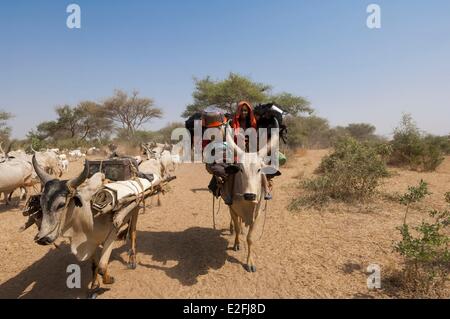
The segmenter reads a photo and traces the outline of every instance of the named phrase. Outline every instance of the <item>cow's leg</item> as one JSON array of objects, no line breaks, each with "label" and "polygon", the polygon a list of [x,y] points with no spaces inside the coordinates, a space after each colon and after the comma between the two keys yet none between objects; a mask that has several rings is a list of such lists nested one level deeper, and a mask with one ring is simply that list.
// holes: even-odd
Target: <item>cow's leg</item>
[{"label": "cow's leg", "polygon": [[139,208],[137,208],[133,210],[131,218],[130,227],[130,232],[131,248],[129,252],[129,256],[128,267],[130,269],[136,269],[136,237],[137,233],[136,229],[138,216],[139,212]]},{"label": "cow's leg", "polygon": [[247,271],[252,272],[256,272],[256,266],[255,266],[252,254],[253,235],[254,223],[252,223],[249,227],[248,233],[247,236],[247,244],[248,248],[247,263]]},{"label": "cow's leg", "polygon": [[28,191],[26,186],[22,186],[20,190],[21,190],[20,200],[24,200],[24,199],[26,200],[28,196]]},{"label": "cow's leg", "polygon": [[3,192],[4,199],[6,207],[7,206],[9,206],[10,202],[11,193],[9,193]]},{"label": "cow's leg", "polygon": [[30,190],[30,186],[25,186],[24,191],[25,189],[25,194],[24,194],[25,196],[24,201],[25,199],[25,203],[27,203],[30,197],[30,193],[33,191]]},{"label": "cow's leg", "polygon": [[240,249],[240,242],[239,238],[240,232],[240,227],[239,218],[237,214],[230,208],[230,214],[231,214],[234,225],[235,235],[235,242],[233,248],[234,251],[239,251]]},{"label": "cow's leg", "polygon": [[157,197],[157,206],[160,207],[161,205],[160,192],[158,192]]},{"label": "cow's leg", "polygon": [[233,214],[231,208],[229,209],[230,215],[230,223],[229,225],[230,235],[234,235],[233,234],[235,230],[234,227]]},{"label": "cow's leg", "polygon": [[[108,273],[107,269],[109,261],[110,256],[112,252],[114,242],[117,236],[117,232],[114,228],[110,233],[106,239],[102,249],[101,254],[100,260],[97,269],[98,267],[98,272],[102,277],[104,285],[105,284],[113,284],[114,282],[114,277],[110,276]],[[111,227],[113,227],[112,224]]]},{"label": "cow's leg", "polygon": [[8,206],[8,201],[7,194],[3,192],[1,192],[0,195],[0,200],[2,195],[4,196],[5,205]]},{"label": "cow's leg", "polygon": [[[14,190],[10,192],[7,199],[7,203],[9,203],[12,199],[13,193],[14,195],[15,190]],[[5,196],[6,198],[6,193]]]},{"label": "cow's leg", "polygon": [[92,263],[91,267],[93,275],[92,281],[90,289],[93,291],[94,291],[100,288],[99,273],[98,262],[96,257],[94,256],[92,259]]}]

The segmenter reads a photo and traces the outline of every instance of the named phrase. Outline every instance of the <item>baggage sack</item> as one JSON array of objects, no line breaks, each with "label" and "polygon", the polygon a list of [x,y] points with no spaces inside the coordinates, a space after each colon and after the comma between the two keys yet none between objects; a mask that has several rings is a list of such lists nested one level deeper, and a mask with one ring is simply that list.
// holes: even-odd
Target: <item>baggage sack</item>
[{"label": "baggage sack", "polygon": [[207,128],[205,124],[205,120],[209,118],[217,117],[221,120],[227,119],[231,119],[233,116],[220,108],[215,106],[208,106],[205,110],[197,112],[191,115],[185,122],[185,128],[190,132],[191,136],[191,144],[194,145],[194,133],[195,121],[202,121],[202,135]]},{"label": "baggage sack", "polygon": [[[265,128],[269,129],[275,127],[276,123],[280,130],[279,134],[282,141],[287,145],[287,127],[284,122],[284,118],[288,113],[284,111],[277,106],[273,103],[266,104],[261,104],[255,107],[254,111],[255,115],[259,117],[258,122],[258,128]],[[270,130],[269,133],[270,136]]]},{"label": "baggage sack", "polygon": [[105,175],[106,179],[113,181],[126,181],[132,179],[136,177],[137,169],[134,165],[131,159],[127,158],[113,158],[115,159],[100,160],[96,160],[88,161],[89,169],[89,174],[88,178],[92,177],[95,173],[101,172]]}]

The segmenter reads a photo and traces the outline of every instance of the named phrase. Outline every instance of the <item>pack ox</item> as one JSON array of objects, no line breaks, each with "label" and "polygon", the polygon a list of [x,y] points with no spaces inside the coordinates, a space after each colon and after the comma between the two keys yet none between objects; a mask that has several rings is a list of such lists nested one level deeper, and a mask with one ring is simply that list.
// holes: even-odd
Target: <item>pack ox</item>
[{"label": "pack ox", "polygon": [[257,241],[258,229],[262,235],[264,216],[267,213],[263,207],[264,199],[264,193],[263,186],[265,182],[263,178],[263,173],[267,176],[278,176],[282,174],[273,167],[266,164],[265,157],[269,151],[275,154],[279,143],[278,136],[273,137],[268,145],[264,146],[259,152],[251,153],[246,153],[235,144],[233,137],[228,136],[227,142],[230,146],[237,154],[239,161],[238,165],[239,171],[234,172],[233,202],[229,209],[235,232],[235,240],[233,250],[240,251],[240,237],[243,224],[248,227],[247,238],[247,259],[245,267],[248,272],[256,272],[256,266],[253,256],[253,251],[254,245]]},{"label": "pack ox", "polygon": [[[131,212],[129,220],[120,227],[113,224],[113,220],[110,214],[101,214],[94,217],[90,203],[91,197],[101,188],[104,175],[99,172],[88,179],[89,167],[85,162],[84,171],[78,176],[69,180],[62,180],[56,179],[43,170],[38,163],[34,155],[32,161],[35,170],[43,187],[39,200],[39,207],[42,217],[37,223],[39,231],[35,238],[36,243],[43,245],[49,245],[53,243],[60,237],[69,239],[72,253],[81,261],[92,260],[93,276],[91,286],[91,292],[95,292],[100,286],[99,274],[102,278],[103,284],[113,284],[115,279],[108,274],[108,264],[115,240],[126,235],[128,229],[131,240],[129,267],[133,269],[136,267],[136,226],[139,207],[136,206]],[[98,246],[102,247],[100,255],[96,255]]]}]

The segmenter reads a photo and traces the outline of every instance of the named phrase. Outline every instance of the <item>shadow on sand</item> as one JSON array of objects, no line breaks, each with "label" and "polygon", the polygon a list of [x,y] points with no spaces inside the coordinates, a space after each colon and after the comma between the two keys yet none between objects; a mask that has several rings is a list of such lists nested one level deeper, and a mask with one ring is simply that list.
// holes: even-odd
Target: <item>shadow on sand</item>
[{"label": "shadow on sand", "polygon": [[[40,259],[10,279],[0,284],[0,299],[31,298],[86,298],[88,290],[87,289],[91,276],[90,263],[79,263],[75,257],[71,254],[68,245],[64,244],[57,249],[53,248]],[[66,282],[69,273],[66,272],[67,266],[71,264],[78,264],[81,268],[81,287],[87,287],[84,289],[68,289]]]},{"label": "shadow on sand", "polygon": [[[183,285],[190,286],[196,284],[199,276],[207,274],[210,269],[216,270],[221,268],[229,258],[227,251],[228,241],[221,236],[221,231],[207,228],[193,227],[180,232],[138,232],[137,236],[138,244],[138,253],[150,256],[156,263],[143,263],[139,262],[138,266],[160,270],[165,272],[168,277],[176,279]],[[170,261],[176,262],[176,266],[165,266]],[[117,253],[123,253],[128,247],[124,246]]]},{"label": "shadow on sand", "polygon": [[[176,279],[184,285],[189,286],[196,284],[198,276],[207,274],[210,269],[220,269],[226,262],[239,263],[236,259],[228,255],[227,251],[228,241],[221,236],[221,231],[205,228],[196,227],[187,229],[181,232],[138,232],[137,242],[138,254],[150,255],[154,263],[138,264],[138,267],[145,267],[164,271],[168,277]],[[71,253],[68,245],[64,244],[57,249],[53,248],[39,260],[10,279],[0,284],[0,298],[87,298],[88,288],[91,278],[91,271],[90,262],[79,263]],[[67,289],[66,281],[69,274],[66,270],[69,264],[79,264],[81,268],[81,289]],[[119,255],[127,251],[130,245],[126,244],[114,250],[111,259],[127,263]],[[165,266],[170,260],[176,262],[174,267]],[[120,274],[111,273],[120,282]],[[114,285],[106,287],[114,290]]]}]

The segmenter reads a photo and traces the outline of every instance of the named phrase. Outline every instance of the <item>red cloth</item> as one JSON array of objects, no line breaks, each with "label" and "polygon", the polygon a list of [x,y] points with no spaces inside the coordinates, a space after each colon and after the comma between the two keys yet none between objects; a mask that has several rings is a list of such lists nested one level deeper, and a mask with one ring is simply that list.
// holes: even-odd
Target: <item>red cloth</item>
[{"label": "red cloth", "polygon": [[[240,124],[240,118],[244,107],[247,107],[248,111],[248,115],[250,119],[250,126],[255,129],[257,129],[257,122],[254,113],[253,108],[249,102],[243,101],[238,104],[238,106],[237,110],[233,119],[232,126],[236,133],[238,133],[240,128],[241,128]],[[241,127],[245,130],[249,128],[250,127]]]}]

